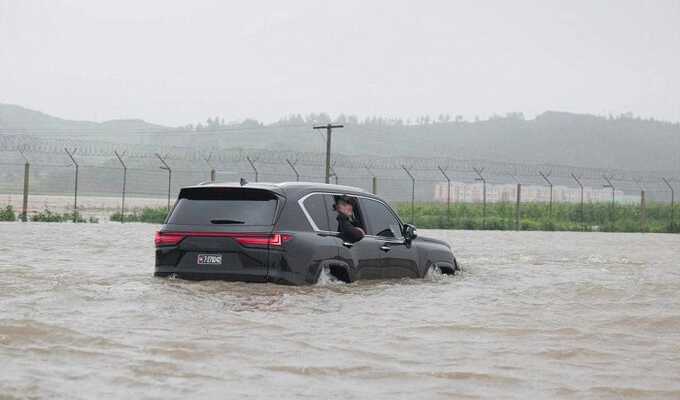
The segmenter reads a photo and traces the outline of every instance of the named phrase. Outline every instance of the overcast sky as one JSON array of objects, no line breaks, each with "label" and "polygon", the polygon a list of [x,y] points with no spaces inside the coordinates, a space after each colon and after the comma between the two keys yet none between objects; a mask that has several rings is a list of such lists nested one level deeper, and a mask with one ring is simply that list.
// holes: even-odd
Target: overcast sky
[{"label": "overcast sky", "polygon": [[319,112],[413,117],[422,114],[459,113],[467,119],[515,111],[532,116],[547,109],[600,114],[631,112],[637,115],[680,121],[680,1],[504,1],[376,1],[356,0],[330,1],[187,1],[0,0],[0,102],[17,104],[69,119],[104,120],[118,118],[137,118],[168,125],[195,123],[217,115],[230,121],[250,117],[270,122],[285,114]]}]

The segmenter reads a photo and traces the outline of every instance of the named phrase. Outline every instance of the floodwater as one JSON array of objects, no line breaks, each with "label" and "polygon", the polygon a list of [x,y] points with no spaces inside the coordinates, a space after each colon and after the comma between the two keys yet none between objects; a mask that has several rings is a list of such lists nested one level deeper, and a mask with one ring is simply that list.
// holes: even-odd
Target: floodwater
[{"label": "floodwater", "polygon": [[154,225],[105,223],[96,225],[1,223],[0,228],[0,398],[125,399],[247,398],[360,399],[443,398],[612,398],[680,398],[680,235],[511,232],[419,231],[423,234],[450,240],[465,270],[460,276],[347,284],[328,281],[322,286],[302,287],[214,282],[190,282],[152,277]]}]

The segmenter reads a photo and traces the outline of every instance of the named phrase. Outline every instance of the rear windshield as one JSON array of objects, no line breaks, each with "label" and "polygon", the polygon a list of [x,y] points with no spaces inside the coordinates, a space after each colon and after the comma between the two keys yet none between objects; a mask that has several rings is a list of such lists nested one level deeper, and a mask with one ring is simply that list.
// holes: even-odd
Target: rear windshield
[{"label": "rear windshield", "polygon": [[176,205],[167,221],[168,224],[189,225],[225,225],[250,226],[273,225],[277,206],[277,196],[270,191],[258,189],[230,188],[192,188],[182,190]]}]

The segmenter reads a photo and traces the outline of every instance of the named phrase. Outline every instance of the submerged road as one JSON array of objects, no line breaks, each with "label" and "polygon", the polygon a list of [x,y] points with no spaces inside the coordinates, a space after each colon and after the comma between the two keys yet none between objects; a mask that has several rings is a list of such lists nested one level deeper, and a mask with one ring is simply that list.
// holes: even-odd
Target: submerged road
[{"label": "submerged road", "polygon": [[627,398],[680,398],[680,235],[583,233],[424,231],[418,233],[450,240],[465,271],[460,276],[345,284],[331,282],[315,287],[286,287],[273,285],[171,280],[153,277],[153,225],[0,223],[0,398],[46,398],[69,399],[114,398],[156,399],[215,398],[389,399],[408,398]]}]

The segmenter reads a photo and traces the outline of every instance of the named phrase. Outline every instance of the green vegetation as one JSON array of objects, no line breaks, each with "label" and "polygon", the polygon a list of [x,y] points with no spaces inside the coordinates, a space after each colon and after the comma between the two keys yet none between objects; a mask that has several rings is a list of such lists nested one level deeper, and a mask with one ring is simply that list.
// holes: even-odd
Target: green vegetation
[{"label": "green vegetation", "polygon": [[[53,212],[47,208],[40,212],[39,212],[30,217],[31,222],[70,222],[74,220],[74,213],[72,212],[63,213],[63,214]],[[75,222],[80,223],[98,223],[99,219],[95,217],[90,217],[86,220],[80,213],[76,213],[75,217]]]},{"label": "green vegetation", "polygon": [[[639,205],[616,205],[612,212],[611,203],[588,203],[584,205],[582,224],[580,204],[554,203],[550,219],[548,204],[542,203],[520,204],[520,230],[569,231],[645,232],[680,232],[680,209],[676,206],[676,220],[674,228],[670,226],[671,207],[667,204],[649,203],[646,207],[646,222],[642,225]],[[516,230],[515,203],[488,203],[486,209],[486,218],[483,218],[483,205],[476,203],[451,203],[450,213],[447,219],[447,205],[439,203],[415,203],[415,226],[419,228],[485,230]],[[411,203],[397,203],[396,208],[403,220],[411,222]]]},{"label": "green vegetation", "polygon": [[16,221],[16,214],[12,206],[11,205],[7,205],[4,209],[0,209],[0,221]]},{"label": "green vegetation", "polygon": [[[675,207],[676,220],[675,227],[671,230],[670,221],[670,206],[666,204],[651,203],[646,206],[646,224],[641,226],[639,205],[617,205],[614,210],[615,219],[613,223],[611,205],[607,203],[585,203],[584,208],[584,223],[581,223],[581,210],[579,204],[561,203],[554,203],[550,220],[548,205],[543,203],[520,204],[520,222],[521,230],[547,231],[584,231],[627,232],[680,232],[680,207]],[[452,203],[448,219],[446,204],[436,203],[415,203],[415,225],[420,228],[482,230],[514,230],[516,226],[514,203],[488,203],[484,220],[482,204],[472,203]],[[145,208],[125,215],[125,222],[163,223],[167,214],[166,208]],[[394,206],[404,221],[411,222],[411,203],[398,203]],[[120,213],[115,213],[110,217],[110,221],[120,221]]]},{"label": "green vegetation", "polygon": [[[642,226],[640,220],[640,205],[617,205],[614,210],[615,219],[612,224],[612,206],[607,203],[586,203],[583,210],[585,223],[581,223],[581,211],[580,204],[554,203],[550,220],[548,205],[543,203],[529,203],[520,205],[520,222],[521,230],[547,231],[584,231],[629,232],[680,232],[680,207],[676,206],[676,226],[671,230],[670,221],[670,208],[669,204],[649,203],[646,208],[646,224]],[[420,228],[443,229],[490,230],[514,230],[516,226],[514,203],[488,203],[486,211],[486,219],[483,218],[483,205],[475,203],[452,203],[448,219],[446,204],[436,203],[415,203],[415,225]],[[167,214],[166,208],[145,208],[125,215],[125,222],[163,223]],[[394,206],[404,221],[411,222],[411,203],[398,203]],[[120,221],[120,213],[115,213],[110,217],[111,221]]]},{"label": "green vegetation", "polygon": [[[156,208],[144,207],[141,211],[135,210],[131,213],[126,213],[124,217],[124,222],[137,222],[152,223],[161,224],[164,222],[167,215],[167,209],[163,207],[164,208]],[[110,220],[112,221],[121,222],[121,212],[116,212],[110,216]]]}]

